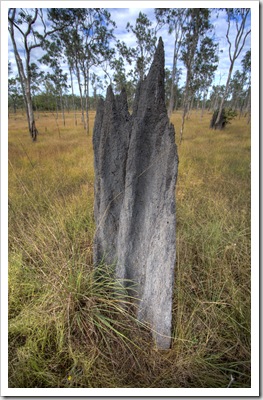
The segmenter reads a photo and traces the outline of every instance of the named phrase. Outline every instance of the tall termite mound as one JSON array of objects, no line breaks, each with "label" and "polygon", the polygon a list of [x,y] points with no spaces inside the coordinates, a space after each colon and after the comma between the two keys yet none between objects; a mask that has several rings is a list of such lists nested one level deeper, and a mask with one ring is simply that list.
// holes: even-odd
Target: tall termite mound
[{"label": "tall termite mound", "polygon": [[94,239],[94,265],[103,262],[116,265],[115,273],[117,278],[122,279],[124,283],[129,280],[135,283],[137,291],[138,319],[150,325],[158,348],[165,349],[170,348],[171,338],[171,316],[176,248],[175,235],[176,216],[175,211],[175,190],[178,162],[174,128],[169,121],[165,104],[164,77],[164,51],[162,39],[160,38],[153,62],[146,78],[138,84],[131,116],[129,112],[125,90],[118,96],[113,96],[112,87],[108,86],[106,101],[101,100],[98,106],[93,135],[93,142],[95,158],[95,212],[96,231]]}]

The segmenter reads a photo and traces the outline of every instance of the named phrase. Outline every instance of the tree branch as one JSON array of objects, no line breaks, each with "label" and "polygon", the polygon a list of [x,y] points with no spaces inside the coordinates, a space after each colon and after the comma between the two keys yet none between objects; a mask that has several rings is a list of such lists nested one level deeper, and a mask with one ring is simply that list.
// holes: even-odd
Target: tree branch
[{"label": "tree branch", "polygon": [[229,45],[229,58],[232,63],[233,59],[232,61],[231,49],[231,41],[229,39],[230,21],[230,19],[228,16],[228,27],[226,35],[227,41]]},{"label": "tree branch", "polygon": [[32,25],[35,23],[38,15],[38,8],[35,9],[35,14],[31,22],[30,20],[28,23],[28,28],[24,35],[26,37],[30,34]]},{"label": "tree branch", "polygon": [[15,15],[16,11],[15,7],[14,10],[13,8],[14,12],[12,18],[8,17],[9,22],[19,30],[19,31],[22,35],[24,38],[24,33],[16,23],[14,20]]},{"label": "tree branch", "polygon": [[238,52],[236,56],[237,59],[238,57],[239,56],[241,51],[242,51],[243,47],[244,47],[245,41],[248,35],[250,34],[251,30],[249,30],[244,37],[243,42],[241,46],[239,51]]}]

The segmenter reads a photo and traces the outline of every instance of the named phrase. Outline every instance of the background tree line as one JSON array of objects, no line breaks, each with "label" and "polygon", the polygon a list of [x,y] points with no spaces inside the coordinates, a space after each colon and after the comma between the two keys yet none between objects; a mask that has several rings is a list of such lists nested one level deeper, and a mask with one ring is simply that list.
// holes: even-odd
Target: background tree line
[{"label": "background tree line", "polygon": [[[240,114],[247,114],[250,119],[251,51],[247,52],[241,62],[242,68],[233,74],[233,67],[243,48],[250,31],[245,28],[250,9],[221,9],[227,21],[226,37],[229,47],[229,71],[226,85],[214,84],[215,71],[218,67],[220,52],[219,46],[211,20],[211,8],[188,8],[182,9],[160,8],[154,9],[155,19],[154,24],[145,14],[140,12],[134,25],[128,22],[126,29],[136,40],[136,47],[128,47],[126,43],[117,39],[114,33],[116,22],[112,20],[110,12],[106,9],[98,8],[84,8],[20,9],[10,8],[8,16],[9,22],[9,32],[12,42],[18,73],[15,77],[9,63],[9,111],[15,113],[17,109],[24,109],[27,116],[29,131],[34,141],[38,137],[35,119],[35,111],[51,111],[62,116],[65,124],[65,112],[73,111],[77,125],[77,112],[81,114],[82,127],[89,133],[89,110],[96,108],[98,99],[110,83],[117,93],[125,86],[127,92],[129,105],[132,106],[136,85],[146,75],[152,60],[160,28],[166,29],[173,42],[173,51],[172,68],[165,70],[166,100],[169,116],[175,110],[182,110],[182,125],[180,135],[183,136],[184,122],[193,109],[199,110],[201,119],[205,109],[214,110],[218,109],[220,114],[225,107],[230,107]],[[41,55],[35,64],[32,60],[32,53],[38,47]],[[235,40],[231,42],[229,29],[235,29]],[[183,83],[182,70],[179,66],[179,60],[185,69],[186,77]],[[77,82],[78,94],[74,92],[74,78]],[[23,47],[23,53],[18,48],[18,37]],[[66,62],[69,73],[62,72]]]}]

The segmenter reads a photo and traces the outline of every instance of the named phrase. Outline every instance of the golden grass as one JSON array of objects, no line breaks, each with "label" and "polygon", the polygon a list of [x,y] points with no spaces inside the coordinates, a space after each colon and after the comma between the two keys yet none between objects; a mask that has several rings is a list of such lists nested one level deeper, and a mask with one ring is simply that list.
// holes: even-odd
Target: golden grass
[{"label": "golden grass", "polygon": [[[78,117],[78,126],[74,125],[73,114],[66,114],[65,128],[61,118],[56,121],[54,114],[40,113],[36,122],[40,134],[37,143],[31,143],[24,115],[11,116],[9,121],[9,387],[227,387],[232,375],[235,379],[231,387],[250,387],[250,127],[243,118],[237,118],[222,132],[208,129],[211,115],[206,114],[202,120],[194,111],[186,122],[183,142],[178,148],[180,162],[176,193],[177,201],[177,259],[174,296],[172,349],[166,352],[157,351],[152,344],[148,330],[138,325],[131,315],[119,307],[112,295],[116,288],[110,273],[103,271],[104,279],[97,279],[92,268],[92,243],[94,230],[93,213],[93,162],[92,137],[86,135]],[[176,131],[180,131],[180,113],[175,113],[172,118]],[[95,115],[92,111],[90,117],[91,132]]]}]

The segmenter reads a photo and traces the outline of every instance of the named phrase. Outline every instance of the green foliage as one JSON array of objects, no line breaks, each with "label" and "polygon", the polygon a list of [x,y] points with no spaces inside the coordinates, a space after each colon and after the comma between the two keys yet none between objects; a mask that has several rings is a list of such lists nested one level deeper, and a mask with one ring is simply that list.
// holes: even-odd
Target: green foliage
[{"label": "green foliage", "polygon": [[229,109],[224,109],[224,112],[226,124],[230,124],[232,122],[229,122],[237,116],[237,112],[231,108],[227,108]]},{"label": "green foliage", "polygon": [[[169,118],[173,110],[177,108],[179,103],[178,99],[179,95],[178,85],[181,73],[181,69],[177,67],[179,56],[185,33],[184,26],[187,16],[187,9],[175,9],[155,8],[155,14],[157,22],[157,27],[160,26],[161,27],[165,25],[168,26],[168,31],[169,35],[173,34],[174,38],[173,60],[173,64],[171,73],[171,77],[169,85],[170,87],[166,89],[166,98],[169,97],[168,114]],[[168,92],[170,94],[167,96]]]},{"label": "green foliage", "polygon": [[219,110],[218,109],[214,111],[210,124],[210,128],[219,129],[224,129],[226,126],[232,122],[229,122],[237,116],[237,112],[231,108],[226,109],[224,108],[223,108],[219,122],[217,124],[216,122]]},{"label": "green foliage", "polygon": [[193,92],[195,93],[199,91],[203,92],[208,90],[211,84],[216,70],[218,66],[219,59],[216,53],[218,48],[218,44],[214,43],[212,39],[206,36],[200,41],[200,47],[197,52],[193,69],[193,75],[191,81],[191,87],[194,88]]},{"label": "green foliage", "polygon": [[182,50],[182,54],[181,58],[185,65],[187,69],[191,69],[192,65],[200,38],[204,36],[211,27],[209,20],[210,10],[205,8],[201,9],[196,8],[194,9],[187,9],[187,19],[186,23],[183,28],[185,32],[184,39],[182,45],[183,49]]},{"label": "green foliage", "polygon": [[9,78],[8,81],[8,97],[9,105],[10,109],[12,107],[14,113],[16,113],[17,109],[23,107],[24,103],[23,97],[21,91],[21,87],[18,76],[17,78]]},{"label": "green foliage", "polygon": [[145,14],[139,11],[139,15],[136,21],[135,27],[128,22],[126,28],[128,32],[132,31],[136,38],[137,47],[133,51],[135,56],[136,62],[136,67],[135,71],[139,79],[143,80],[152,60],[155,48],[155,44],[157,39],[153,28],[151,28],[151,22]]},{"label": "green foliage", "polygon": [[[174,99],[173,103],[174,107],[175,110],[180,108],[182,106],[183,98],[183,89],[178,87],[178,82],[182,72],[181,68],[180,70],[179,68],[176,74],[175,82],[173,83],[174,87],[173,93]],[[167,67],[165,70],[165,95],[167,109],[169,107],[171,92],[172,78],[170,70]]]}]

